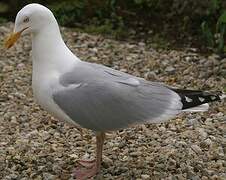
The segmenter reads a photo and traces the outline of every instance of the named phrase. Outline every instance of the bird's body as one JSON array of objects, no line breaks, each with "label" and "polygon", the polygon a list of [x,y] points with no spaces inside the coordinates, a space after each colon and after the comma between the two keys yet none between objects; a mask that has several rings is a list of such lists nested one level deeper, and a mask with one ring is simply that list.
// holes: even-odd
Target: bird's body
[{"label": "bird's body", "polygon": [[[52,95],[56,90],[61,88],[59,81],[60,76],[73,68],[80,60],[74,56],[70,50],[66,46],[63,40],[62,40],[58,26],[54,26],[54,28],[50,28],[39,34],[32,34],[32,57],[33,61],[32,82],[32,87],[34,94],[34,96],[38,103],[45,109],[52,114],[54,114],[57,118],[61,119],[65,119],[69,122],[74,124],[76,123],[70,119],[56,104],[53,100]],[[58,38],[51,38],[51,35],[58,36]],[[47,42],[45,37],[50,37]]]},{"label": "bird's body", "polygon": [[[97,135],[97,160],[95,166],[88,172],[77,171],[77,176],[82,178],[93,176],[100,170],[101,156],[105,132],[129,127],[129,126],[148,122],[153,123],[163,122],[171,118],[184,111],[203,111],[208,109],[207,103],[213,101],[223,99],[226,95],[211,94],[200,91],[180,90],[169,87],[161,83],[147,81],[143,79],[109,68],[105,66],[82,61],[73,54],[65,44],[61,36],[57,22],[50,10],[45,7],[38,4],[31,4],[26,6],[18,13],[14,30],[17,38],[23,31],[32,33],[32,56],[33,62],[32,85],[34,96],[39,104],[46,110],[56,117],[76,125],[93,130]],[[8,47],[10,47],[13,38],[8,40]],[[26,18],[30,18],[30,23],[28,23]]]}]

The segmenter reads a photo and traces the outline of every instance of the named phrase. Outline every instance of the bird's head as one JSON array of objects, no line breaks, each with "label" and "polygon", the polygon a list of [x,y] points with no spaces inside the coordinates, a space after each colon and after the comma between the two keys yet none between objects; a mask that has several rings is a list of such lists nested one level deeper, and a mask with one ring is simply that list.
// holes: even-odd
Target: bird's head
[{"label": "bird's head", "polygon": [[5,46],[7,49],[11,47],[12,47],[22,34],[33,33],[37,33],[44,28],[52,23],[55,19],[52,13],[49,9],[44,6],[40,5],[41,4],[31,3],[33,4],[29,4],[22,8],[17,14],[15,22],[14,30],[12,34],[7,38],[5,42]]}]

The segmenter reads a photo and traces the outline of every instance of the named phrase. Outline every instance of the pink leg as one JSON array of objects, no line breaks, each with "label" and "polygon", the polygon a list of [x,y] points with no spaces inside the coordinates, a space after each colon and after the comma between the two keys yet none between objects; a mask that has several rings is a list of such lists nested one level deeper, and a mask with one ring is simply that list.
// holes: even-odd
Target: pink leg
[{"label": "pink leg", "polygon": [[87,169],[83,168],[75,170],[74,174],[76,178],[76,180],[87,180],[89,177],[90,179],[98,173],[96,167],[96,166],[91,167],[93,168]]},{"label": "pink leg", "polygon": [[101,167],[102,157],[103,146],[105,137],[105,133],[101,132],[100,132],[96,134],[96,160],[94,161],[79,161],[81,165],[82,165],[87,168],[86,169],[84,168],[80,169],[76,169],[74,174],[76,178],[76,179],[80,180],[84,180],[88,178],[90,178],[94,176],[98,173],[99,173]]},{"label": "pink leg", "polygon": [[91,160],[78,160],[78,163],[84,167],[89,168],[93,167],[95,165],[96,161],[95,159]]}]

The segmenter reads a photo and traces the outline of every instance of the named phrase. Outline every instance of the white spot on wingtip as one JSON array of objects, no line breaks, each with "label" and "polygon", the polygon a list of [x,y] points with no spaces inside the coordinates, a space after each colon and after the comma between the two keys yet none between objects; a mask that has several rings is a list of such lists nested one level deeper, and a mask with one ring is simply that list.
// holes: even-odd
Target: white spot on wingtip
[{"label": "white spot on wingtip", "polygon": [[191,102],[194,101],[190,98],[186,96],[185,95],[185,99],[187,102]]},{"label": "white spot on wingtip", "polygon": [[204,102],[205,100],[205,98],[200,97],[198,98],[200,102]]},{"label": "white spot on wingtip", "polygon": [[211,100],[215,100],[216,98],[216,96],[211,96],[211,98],[210,96]]}]

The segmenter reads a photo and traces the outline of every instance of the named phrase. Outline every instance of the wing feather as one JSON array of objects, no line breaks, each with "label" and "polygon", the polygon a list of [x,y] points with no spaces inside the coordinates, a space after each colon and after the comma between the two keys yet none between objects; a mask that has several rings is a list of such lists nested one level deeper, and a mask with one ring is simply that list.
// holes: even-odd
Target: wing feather
[{"label": "wing feather", "polygon": [[[182,105],[179,96],[173,91],[161,84],[148,82],[143,79],[135,77],[119,71],[113,70],[104,66],[85,63],[85,64],[75,68],[72,72],[65,74],[60,78],[60,82],[64,88],[54,93],[53,98],[55,102],[70,118],[83,127],[97,131],[106,131],[125,128],[131,125],[147,122],[161,122],[173,117],[181,111]],[[75,84],[73,83],[82,84],[73,88],[68,88],[69,84]]]}]

